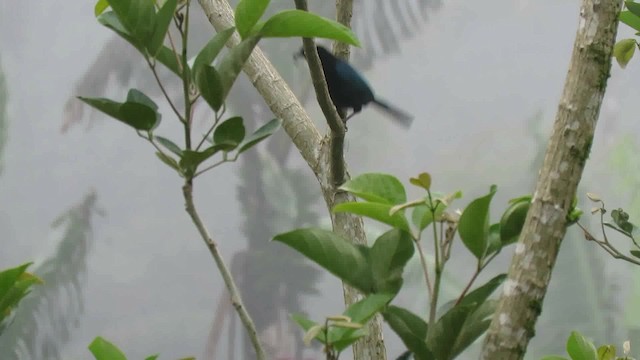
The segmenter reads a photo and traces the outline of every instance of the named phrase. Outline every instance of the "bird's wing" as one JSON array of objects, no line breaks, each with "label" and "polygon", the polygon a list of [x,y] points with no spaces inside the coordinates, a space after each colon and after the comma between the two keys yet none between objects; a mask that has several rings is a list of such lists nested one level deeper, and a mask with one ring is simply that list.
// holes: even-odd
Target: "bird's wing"
[{"label": "bird's wing", "polygon": [[339,60],[336,64],[335,69],[338,76],[341,80],[350,84],[349,88],[357,92],[368,99],[368,101],[373,100],[373,94],[368,83],[364,80],[363,76],[356,71],[352,66],[347,63]]}]

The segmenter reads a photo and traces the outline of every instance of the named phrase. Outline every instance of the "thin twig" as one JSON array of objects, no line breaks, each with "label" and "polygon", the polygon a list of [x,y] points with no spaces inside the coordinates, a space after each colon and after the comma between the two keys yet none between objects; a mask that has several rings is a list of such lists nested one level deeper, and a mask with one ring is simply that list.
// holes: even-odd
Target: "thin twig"
[{"label": "thin twig", "polygon": [[190,216],[193,222],[213,257],[231,297],[231,303],[236,310],[246,330],[256,352],[256,358],[260,360],[266,360],[266,355],[258,338],[256,328],[243,303],[240,294],[228,268],[218,249],[217,243],[212,238],[202,221],[195,207],[193,199],[193,185],[192,180],[186,180],[183,189],[186,211]]},{"label": "thin twig", "polygon": [[159,86],[164,96],[168,102],[173,111],[181,122],[185,123],[185,120],[169,96],[158,75],[157,72],[155,64],[148,59],[150,58],[146,58],[148,64],[151,69],[155,79]]},{"label": "thin twig", "polygon": [[210,134],[219,122],[219,121],[222,117],[223,116],[226,109],[223,104],[222,111],[216,112],[214,122],[202,138],[195,150],[198,151],[204,142],[209,136]]},{"label": "thin twig", "polygon": [[[442,273],[443,264],[441,264],[440,251],[440,242],[437,235],[437,227],[435,223],[432,224],[434,240],[435,272],[435,280],[432,294],[430,303],[429,324],[431,325],[435,324],[435,320],[441,279]],[[436,221],[436,214],[435,216],[436,207],[433,206],[433,201],[431,193],[428,189],[427,191],[429,202],[430,210],[432,214],[432,221]]]},{"label": "thin twig", "polygon": [[427,287],[428,293],[428,297],[431,298],[432,294],[432,287],[429,275],[428,268],[428,264],[427,264],[423,249],[421,247],[419,239],[415,239],[414,241],[419,253],[420,260],[424,275]]},{"label": "thin twig", "polygon": [[627,256],[622,253],[615,247],[606,239],[603,241],[599,240],[588,231],[580,222],[575,223],[583,230],[586,240],[595,242],[597,244],[613,257],[619,259],[632,263],[636,265],[640,265],[640,260],[633,258]]},{"label": "thin twig", "polygon": [[201,175],[206,172],[224,163],[229,162],[235,162],[238,158],[237,154],[234,158],[230,159],[226,158],[226,157],[215,163],[197,172],[193,175],[194,178]]},{"label": "thin twig", "polygon": [[[191,84],[190,74],[186,71],[182,71],[183,89],[183,93],[185,104],[184,126],[185,136],[185,146],[187,150],[191,150],[191,133],[192,111],[191,109],[192,105],[190,99],[190,82]],[[187,57],[187,48],[189,25],[189,20],[190,0],[187,0],[186,5],[183,26],[180,30],[182,37],[182,63],[186,65],[188,60]]]}]

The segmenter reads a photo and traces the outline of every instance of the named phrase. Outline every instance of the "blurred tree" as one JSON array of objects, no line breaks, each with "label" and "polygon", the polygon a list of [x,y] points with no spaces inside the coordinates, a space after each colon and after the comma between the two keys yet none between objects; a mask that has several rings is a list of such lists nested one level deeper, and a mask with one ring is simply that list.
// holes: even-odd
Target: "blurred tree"
[{"label": "blurred tree", "polygon": [[97,194],[91,190],[81,202],[67,211],[52,223],[53,229],[63,229],[64,233],[54,253],[37,267],[33,273],[43,280],[44,284],[35,288],[29,296],[23,300],[17,310],[12,325],[0,336],[0,358],[4,360],[34,359],[61,360],[60,348],[70,339],[71,330],[77,326],[83,307],[82,281],[87,269],[87,259],[92,238],[92,215],[101,213],[96,204]]}]

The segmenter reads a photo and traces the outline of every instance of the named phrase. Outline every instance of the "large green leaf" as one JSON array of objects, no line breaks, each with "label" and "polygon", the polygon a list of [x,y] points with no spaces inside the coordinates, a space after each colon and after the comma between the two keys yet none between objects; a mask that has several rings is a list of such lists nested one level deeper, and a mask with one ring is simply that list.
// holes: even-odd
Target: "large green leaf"
[{"label": "large green leaf", "polygon": [[317,15],[309,12],[298,10],[287,10],[276,14],[267,20],[260,30],[260,35],[264,37],[297,37],[320,38],[332,39],[356,46],[360,46],[360,42],[352,31],[347,27],[337,22]]},{"label": "large green leaf", "polygon": [[400,338],[408,349],[413,353],[416,360],[430,360],[434,359],[433,355],[429,350],[425,341],[427,333],[428,327],[427,323],[418,316],[406,309],[391,305],[383,313],[384,319],[392,329]]},{"label": "large green leaf", "polygon": [[126,357],[118,347],[113,344],[105,339],[101,337],[96,337],[89,346],[89,349],[95,358],[97,360],[126,360]]},{"label": "large green leaf", "polygon": [[[164,65],[175,74],[181,78],[181,71],[186,67],[182,63],[181,58],[175,54],[174,51],[163,45],[161,46],[156,54],[156,60],[157,60]],[[187,68],[187,73],[189,70]]]},{"label": "large green leaf", "polygon": [[489,225],[489,211],[490,203],[497,190],[496,186],[492,184],[489,194],[474,200],[466,207],[461,216],[459,221],[458,230],[460,236],[464,244],[476,258],[481,259],[484,255],[486,251],[488,243]]},{"label": "large green leaf", "polygon": [[193,66],[193,72],[196,78],[201,68],[205,65],[210,65],[218,55],[224,47],[228,40],[234,32],[235,28],[233,27],[222,31],[214,35],[209,41],[199,52],[194,61]]},{"label": "large green leaf", "polygon": [[209,65],[204,65],[198,70],[196,77],[196,84],[202,96],[205,100],[212,108],[216,112],[220,109],[223,103],[223,88],[220,76],[215,68]]},{"label": "large green leaf", "polygon": [[213,136],[213,143],[224,148],[225,151],[230,151],[236,148],[243,140],[245,136],[245,129],[242,117],[233,117],[219,124],[215,130]]},{"label": "large green leaf", "polygon": [[299,229],[275,236],[273,240],[281,242],[296,250],[347,283],[365,293],[370,293],[374,285],[367,258],[368,256],[368,248],[351,244],[331,231],[314,228],[309,228],[305,229]]},{"label": "large green leaf", "polygon": [[150,43],[156,24],[155,10],[153,1],[145,0],[108,0],[109,4],[128,33],[135,39],[135,43],[142,47],[148,47]]},{"label": "large green leaf", "polygon": [[633,14],[639,17],[640,17],[640,4],[630,0],[626,0],[625,3],[626,8]]},{"label": "large green leaf", "polygon": [[158,107],[153,101],[141,92],[135,89],[131,89],[127,96],[127,101],[123,103],[116,102],[105,98],[93,98],[77,97],[82,101],[110,116],[133,127],[138,130],[143,130],[147,131],[153,129],[159,124],[161,115],[157,111]]},{"label": "large green leaf", "polygon": [[470,306],[456,306],[443,315],[435,324],[431,325],[427,337],[427,345],[437,360],[448,360],[453,358],[456,343],[466,320],[476,307],[475,304]]},{"label": "large green leaf", "polygon": [[378,173],[367,173],[359,176],[344,183],[339,189],[350,192],[363,199],[371,202],[384,203],[394,205],[401,204],[406,202],[406,193],[403,185],[397,178],[391,175]]},{"label": "large green leaf", "polygon": [[37,283],[42,283],[42,280],[35,276],[25,271],[32,263],[27,263],[16,267],[4,270],[0,274],[0,332],[2,329],[2,322],[12,311],[18,304],[30,291],[31,286]]},{"label": "large green leaf", "polygon": [[632,38],[624,39],[617,42],[614,47],[613,51],[613,55],[621,68],[625,68],[633,56],[637,46],[636,40]]},{"label": "large green leaf", "polygon": [[511,244],[517,242],[526,218],[527,213],[530,207],[530,197],[522,197],[517,199],[513,199],[508,207],[503,214],[500,221],[500,241],[503,247]]},{"label": "large green leaf", "polygon": [[166,0],[163,6],[160,8],[155,17],[155,26],[151,37],[147,46],[150,54],[155,57],[163,43],[177,7],[177,0]]},{"label": "large green leaf", "polygon": [[162,145],[167,149],[176,155],[180,157],[182,156],[182,149],[172,141],[166,138],[159,136],[154,136],[154,139]]},{"label": "large green leaf", "polygon": [[622,11],[619,16],[620,21],[637,31],[640,31],[640,17],[635,15],[629,11]]},{"label": "large green leaf", "polygon": [[402,278],[404,267],[414,254],[414,244],[409,234],[405,231],[393,229],[380,236],[375,242],[369,252],[369,263],[371,264],[372,276],[375,281],[375,293],[386,293],[397,294],[401,287],[403,282]]},{"label": "large green leaf", "polygon": [[593,343],[584,337],[583,335],[576,331],[573,331],[568,339],[566,349],[571,358],[575,360],[598,360],[597,351]]},{"label": "large green leaf", "polygon": [[270,1],[268,0],[241,0],[238,4],[235,11],[235,21],[238,32],[243,39],[247,37],[247,36],[264,13]]},{"label": "large green leaf", "polygon": [[455,358],[472,344],[476,340],[486,332],[490,325],[492,317],[495,311],[498,302],[494,300],[488,300],[483,303],[467,317],[457,338],[451,353],[451,358]]},{"label": "large green leaf", "polygon": [[333,209],[333,212],[347,212],[368,217],[389,225],[395,228],[410,232],[410,229],[404,213],[400,211],[396,212],[392,215],[389,214],[393,206],[389,204],[369,202],[348,202],[336,205]]},{"label": "large green leaf", "polygon": [[222,99],[224,100],[228,94],[231,88],[242,69],[242,68],[260,39],[259,36],[251,35],[242,41],[228,52],[222,60],[217,68],[219,73],[223,89],[223,95]]},{"label": "large green leaf", "polygon": [[238,154],[248,150],[262,141],[271,135],[277,130],[279,129],[283,121],[279,119],[273,119],[258,129],[252,134],[244,139],[242,143],[239,146],[238,150]]}]

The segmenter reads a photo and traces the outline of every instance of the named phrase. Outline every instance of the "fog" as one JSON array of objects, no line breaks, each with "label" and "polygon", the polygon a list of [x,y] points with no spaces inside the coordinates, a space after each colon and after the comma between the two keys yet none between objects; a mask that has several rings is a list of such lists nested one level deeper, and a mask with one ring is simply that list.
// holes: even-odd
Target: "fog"
[{"label": "fog", "polygon": [[[87,265],[80,276],[82,307],[77,323],[69,324],[69,341],[58,341],[58,350],[64,359],[91,359],[86,346],[98,335],[119,345],[131,360],[160,352],[162,359],[204,355],[220,296],[226,291],[212,258],[184,210],[181,178],[155,157],[153,149],[126,126],[84,106],[84,115],[64,132],[66,102],[75,95],[97,96],[103,89],[107,98],[123,100],[128,86],[158,94],[157,86],[149,80],[124,87],[112,77],[90,94],[76,94],[76,86],[113,34],[95,21],[92,2],[0,1],[0,61],[8,87],[8,142],[0,160],[0,269],[33,260],[34,268],[52,255],[65,232],[51,226],[55,219],[95,191],[96,199],[88,241]],[[377,94],[416,116],[409,132],[391,123],[370,107],[350,121],[345,150],[350,175],[386,171],[408,184],[409,177],[426,170],[433,175],[435,189],[446,192],[462,189],[465,197],[453,206],[461,208],[497,183],[499,191],[493,204],[493,220],[498,218],[508,199],[531,192],[537,173],[534,163],[542,150],[537,137],[548,138],[567,70],[578,19],[579,1],[567,0],[473,2],[452,0],[431,9],[428,20],[399,44],[399,52],[377,57],[364,72]],[[638,276],[632,265],[618,262],[582,239],[578,228],[571,227],[562,248],[556,274],[530,349],[531,357],[560,352],[571,330],[580,330],[600,343],[611,341],[620,346],[640,319],[631,308]],[[635,109],[640,65],[635,58],[624,71],[614,63],[594,143],[578,196],[586,218],[591,218],[585,191],[597,192],[611,208],[624,207],[634,216],[638,175],[636,164],[620,165],[621,157],[633,150],[638,129]],[[277,218],[256,241],[290,259],[302,256],[268,241],[276,234],[294,228],[284,219],[289,210],[245,218],[250,212],[238,200],[244,182],[240,167],[246,159],[226,164],[195,181],[196,204],[228,263],[236,253],[248,257],[248,223]],[[317,295],[301,295],[301,307],[316,321],[343,311],[341,285],[336,278],[323,272],[316,285]],[[295,168],[308,179],[309,209],[325,227],[329,219],[317,184],[295,148],[288,154],[287,171],[271,176],[272,189]],[[422,277],[408,276],[398,302],[417,311],[424,310]],[[458,242],[449,270],[452,277],[464,282],[473,271],[468,252]],[[161,98],[155,97],[164,115],[159,134],[181,140],[181,127]],[[281,66],[292,70],[293,88],[305,90],[306,67],[303,62],[294,63],[289,53],[282,55]],[[512,248],[507,248],[482,279],[507,271]],[[389,358],[399,355],[404,347],[391,331],[385,332]],[[223,324],[224,333],[214,358],[228,358],[228,324]],[[313,96],[305,103],[320,128],[326,129]],[[250,155],[269,169],[265,143]],[[280,324],[290,324],[285,307],[260,309],[281,316]],[[323,358],[318,347],[304,350],[307,359]],[[250,121],[254,128],[270,119],[263,114]],[[281,208],[292,207],[293,199],[279,198]],[[619,38],[634,36],[632,30],[620,29]],[[206,132],[205,120],[201,120],[194,133]],[[373,234],[385,228],[379,224],[368,224]],[[62,294],[59,307],[75,296]],[[149,69],[139,68],[146,73],[138,78],[150,79]],[[196,1],[192,12],[202,12]],[[473,348],[464,358],[474,358]],[[606,299],[593,293],[607,292]],[[268,289],[268,283],[252,285]],[[237,350],[242,337],[235,336]],[[244,279],[249,288],[254,278]],[[52,331],[43,325],[39,332]]]}]

